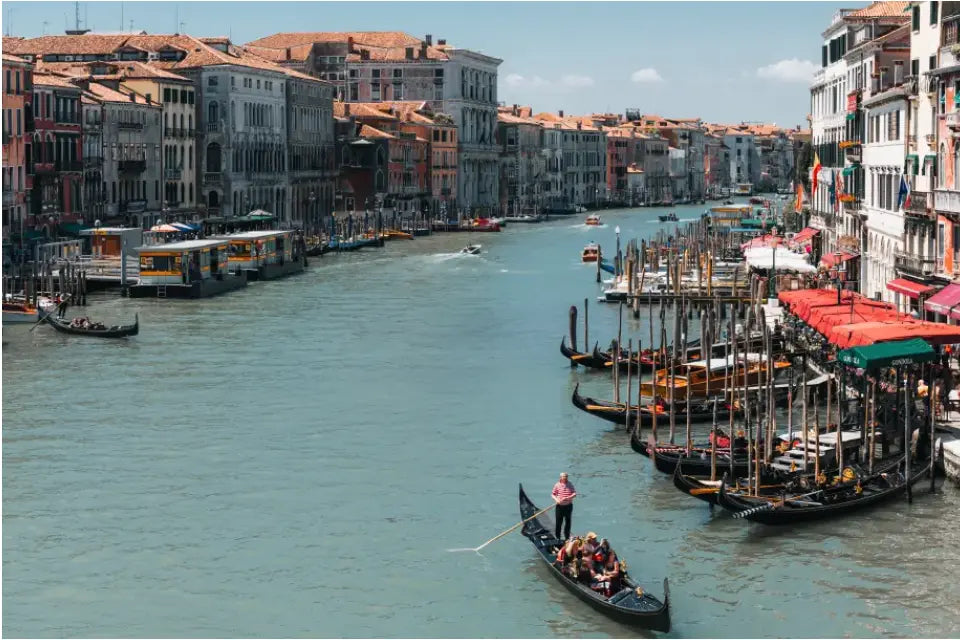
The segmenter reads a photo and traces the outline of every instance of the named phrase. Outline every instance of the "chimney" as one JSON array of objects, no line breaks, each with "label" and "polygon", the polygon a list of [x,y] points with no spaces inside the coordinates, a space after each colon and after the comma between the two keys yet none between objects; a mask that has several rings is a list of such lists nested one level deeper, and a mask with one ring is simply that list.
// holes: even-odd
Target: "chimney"
[{"label": "chimney", "polygon": [[285,60],[289,61],[291,57],[291,47],[290,49],[289,47],[285,49]]},{"label": "chimney", "polygon": [[361,48],[360,53],[361,60],[369,60],[369,53],[370,53],[368,49],[362,49]]},{"label": "chimney", "polygon": [[413,47],[406,47],[405,50],[405,58],[408,60],[412,60],[414,57],[414,51]]},{"label": "chimney", "polygon": [[447,43],[446,39],[438,39],[438,46],[445,46]]},{"label": "chimney", "polygon": [[577,123],[577,129],[580,130],[582,129],[582,121],[578,120]]},{"label": "chimney", "polygon": [[562,118],[564,117],[564,112],[563,110],[559,110],[558,113],[559,117]]},{"label": "chimney", "polygon": [[425,41],[421,41],[420,46],[420,58],[422,59],[426,59],[427,57],[427,53],[428,43]]},{"label": "chimney", "polygon": [[884,66],[880,68],[880,73],[879,90],[884,91],[887,87],[889,80],[889,67]]},{"label": "chimney", "polygon": [[347,41],[347,52],[351,54],[354,50],[354,39],[352,36],[348,36]]},{"label": "chimney", "polygon": [[904,72],[903,74],[904,66],[903,61],[894,61],[894,77],[893,82],[895,86],[903,85],[904,80]]},{"label": "chimney", "polygon": [[428,46],[432,46],[432,35],[430,34],[426,34],[425,37],[425,41]]},{"label": "chimney", "polygon": [[152,94],[148,93],[147,92],[146,97],[147,104],[152,104]]},{"label": "chimney", "polygon": [[134,93],[130,92],[129,97],[130,102],[136,102]]},{"label": "chimney", "polygon": [[512,115],[517,116],[519,115],[518,105],[516,104],[514,104],[512,108]]}]

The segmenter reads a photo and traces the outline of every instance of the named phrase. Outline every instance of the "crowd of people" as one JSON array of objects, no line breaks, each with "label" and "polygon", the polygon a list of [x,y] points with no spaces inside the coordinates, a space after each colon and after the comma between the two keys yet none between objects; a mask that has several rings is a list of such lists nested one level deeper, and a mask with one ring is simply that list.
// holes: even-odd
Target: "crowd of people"
[{"label": "crowd of people", "polygon": [[610,547],[609,543],[605,538],[598,541],[595,532],[590,532],[584,536],[571,538],[557,550],[555,561],[564,575],[596,591],[603,593],[605,597],[610,597],[621,590],[623,582],[623,567],[616,554]]}]

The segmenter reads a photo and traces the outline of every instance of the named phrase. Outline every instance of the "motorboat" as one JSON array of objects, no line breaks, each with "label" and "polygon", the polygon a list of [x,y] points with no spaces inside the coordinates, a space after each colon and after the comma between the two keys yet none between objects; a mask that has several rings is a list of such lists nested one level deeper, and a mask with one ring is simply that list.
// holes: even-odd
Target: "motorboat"
[{"label": "motorboat", "polygon": [[481,249],[482,245],[476,244],[478,245],[469,245],[461,249],[460,253],[470,255],[478,255],[481,253]]},{"label": "motorboat", "polygon": [[14,298],[8,294],[4,299],[2,303],[2,324],[35,323],[41,318],[39,310],[26,300]]},{"label": "motorboat", "polygon": [[669,212],[671,213],[660,215],[658,217],[660,222],[677,222],[678,218],[675,212]]},{"label": "motorboat", "polygon": [[590,263],[597,262],[600,258],[600,246],[595,243],[590,243],[581,251],[581,260],[585,263]]},{"label": "motorboat", "polygon": [[585,225],[590,226],[600,226],[603,224],[600,215],[592,214],[587,217],[585,221]]}]

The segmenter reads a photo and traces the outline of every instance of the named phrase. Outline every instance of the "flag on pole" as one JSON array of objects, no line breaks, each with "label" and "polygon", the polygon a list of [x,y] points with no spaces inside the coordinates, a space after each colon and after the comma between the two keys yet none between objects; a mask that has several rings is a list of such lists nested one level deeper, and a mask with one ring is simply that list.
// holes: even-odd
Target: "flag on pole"
[{"label": "flag on pole", "polygon": [[834,208],[838,200],[836,190],[836,185],[835,174],[829,170],[826,174],[830,177],[830,181],[828,185],[829,203]]},{"label": "flag on pole", "polygon": [[822,168],[822,166],[818,155],[815,151],[814,162],[812,172],[812,187],[811,191],[812,197],[814,197],[817,189],[818,183],[818,176]]},{"label": "flag on pole", "polygon": [[841,196],[843,195],[843,189],[842,170],[837,170],[835,176],[835,193],[836,197],[835,202],[835,210],[839,211],[840,205]]},{"label": "flag on pole", "polygon": [[901,181],[898,194],[898,210],[902,207],[908,207],[910,203],[910,189],[908,184],[903,175],[901,175]]},{"label": "flag on pole", "polygon": [[796,213],[800,213],[802,211],[803,197],[803,188],[802,183],[798,182],[797,187],[796,201],[795,208]]}]

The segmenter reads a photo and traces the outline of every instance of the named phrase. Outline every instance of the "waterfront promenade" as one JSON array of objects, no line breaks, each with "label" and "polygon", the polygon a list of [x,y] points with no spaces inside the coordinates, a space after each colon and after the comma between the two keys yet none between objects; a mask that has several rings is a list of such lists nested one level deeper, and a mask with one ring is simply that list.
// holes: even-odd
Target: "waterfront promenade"
[{"label": "waterfront promenade", "polygon": [[[445,234],[312,261],[306,274],[202,301],[131,300],[98,293],[89,313],[122,320],[139,311],[143,331],[135,340],[107,343],[70,339],[43,328],[16,327],[3,351],[4,635],[71,636],[628,637],[636,633],[606,620],[554,585],[524,539],[515,533],[477,554],[446,554],[446,548],[477,545],[515,521],[517,482],[544,503],[559,470],[568,470],[580,493],[573,527],[606,535],[647,585],[670,577],[674,637],[960,635],[953,574],[960,494],[952,488],[867,515],[785,531],[751,528],[686,497],[628,446],[624,435],[570,406],[570,393],[579,380],[585,393],[609,397],[609,377],[571,370],[557,352],[570,305],[597,296],[592,267],[579,264],[579,251],[592,239],[612,253],[618,224],[624,240],[656,233],[658,210],[601,211],[606,227],[586,230],[581,216],[484,235]],[[616,335],[616,307],[590,304],[591,341]],[[454,255],[467,242],[482,242],[485,254],[478,258]],[[625,320],[625,334],[646,336],[646,318]],[[704,205],[678,208],[680,219],[696,219]]]}]

